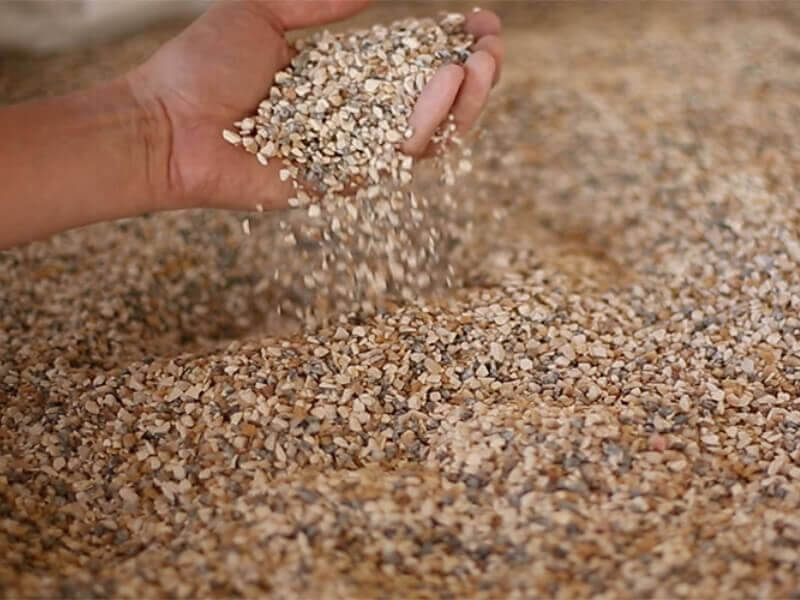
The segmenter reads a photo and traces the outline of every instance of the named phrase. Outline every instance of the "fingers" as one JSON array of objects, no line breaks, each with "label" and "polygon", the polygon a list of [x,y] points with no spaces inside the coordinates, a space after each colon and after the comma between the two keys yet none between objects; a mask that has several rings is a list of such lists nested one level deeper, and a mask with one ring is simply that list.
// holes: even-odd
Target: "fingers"
[{"label": "fingers", "polygon": [[492,54],[484,50],[478,50],[472,54],[464,65],[465,77],[462,85],[451,111],[454,116],[458,131],[463,133],[470,129],[478,119],[488,100],[496,73],[496,64]]},{"label": "fingers", "polygon": [[492,85],[496,85],[500,78],[503,63],[505,55],[505,47],[502,41],[498,36],[492,35],[487,35],[478,40],[473,47],[474,51],[482,50],[488,52],[494,60],[495,64],[495,72]]},{"label": "fingers", "polygon": [[495,13],[485,10],[480,10],[472,13],[468,16],[464,26],[465,30],[475,36],[477,40],[473,47],[473,50],[484,50],[490,53],[494,59],[496,71],[493,81],[494,86],[499,80],[505,55],[505,48],[503,43],[499,36],[502,30],[502,24],[500,19]]},{"label": "fingers", "polygon": [[404,153],[414,156],[420,156],[424,154],[437,128],[447,117],[458,95],[465,76],[465,69],[456,65],[446,65],[436,72],[421,94],[409,119],[409,123],[413,130],[413,136],[403,144],[401,149]]},{"label": "fingers", "polygon": [[326,24],[341,20],[354,15],[363,10],[370,4],[372,0],[255,0],[267,7],[285,30],[289,30]]},{"label": "fingers", "polygon": [[464,25],[465,32],[473,34],[476,38],[481,38],[488,35],[496,36],[500,34],[502,27],[500,19],[495,13],[485,10],[480,10],[473,13],[468,16]]},{"label": "fingers", "polygon": [[415,134],[401,147],[402,152],[421,158],[429,153],[430,139],[441,124],[452,111],[459,132],[464,133],[473,126],[487,103],[491,88],[498,82],[505,55],[505,47],[499,36],[502,28],[500,19],[492,11],[481,10],[468,15],[464,28],[478,39],[472,48],[473,53],[462,68],[452,65],[446,66],[437,73],[422,93],[409,120]]}]

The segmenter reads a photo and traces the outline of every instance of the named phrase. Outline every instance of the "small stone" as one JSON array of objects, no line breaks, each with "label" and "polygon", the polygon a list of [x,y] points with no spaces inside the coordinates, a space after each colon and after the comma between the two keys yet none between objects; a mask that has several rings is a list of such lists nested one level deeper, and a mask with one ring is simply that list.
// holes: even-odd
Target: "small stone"
[{"label": "small stone", "polygon": [[607,358],[607,350],[602,344],[596,343],[591,346],[591,355],[596,358]]},{"label": "small stone", "polygon": [[126,503],[131,504],[135,504],[139,502],[139,497],[137,493],[133,489],[129,487],[122,487],[119,491],[120,498]]},{"label": "small stone", "polygon": [[229,143],[235,145],[239,145],[242,140],[241,136],[235,132],[225,129],[222,134],[224,139]]},{"label": "small stone", "polygon": [[674,472],[681,472],[685,470],[688,465],[687,461],[683,459],[679,459],[671,461],[667,462],[667,467]]},{"label": "small stone", "polygon": [[494,342],[490,343],[490,355],[494,360],[498,362],[502,362],[505,358],[505,352],[501,344]]},{"label": "small stone", "polygon": [[650,436],[648,445],[650,449],[655,452],[662,452],[666,450],[667,446],[667,439],[663,435],[655,434]]},{"label": "small stone", "polygon": [[589,401],[594,401],[598,399],[602,394],[602,389],[595,384],[591,384],[588,389],[586,394]]}]

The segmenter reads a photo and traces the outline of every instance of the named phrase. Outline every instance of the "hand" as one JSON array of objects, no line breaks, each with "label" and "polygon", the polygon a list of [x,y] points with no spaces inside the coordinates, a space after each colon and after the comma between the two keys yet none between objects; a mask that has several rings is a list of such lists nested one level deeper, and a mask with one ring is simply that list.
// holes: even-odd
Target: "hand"
[{"label": "hand", "polygon": [[[293,190],[289,182],[281,182],[278,173],[281,167],[277,160],[265,168],[250,156],[221,141],[220,132],[255,108],[267,94],[276,73],[289,65],[293,52],[285,38],[285,31],[329,23],[348,17],[366,8],[370,0],[220,0],[186,30],[163,47],[146,63],[129,76],[134,91],[163,121],[169,150],[166,154],[163,208],[213,207],[252,210],[258,203],[267,209],[284,207]],[[478,117],[499,74],[504,52],[499,36],[501,22],[492,12],[479,11],[469,17],[465,27],[478,38],[474,52],[464,66],[448,65],[439,70],[423,92],[410,120],[416,134],[404,144],[403,150],[417,156],[425,155],[432,135],[451,111],[461,132],[467,130]]]}]

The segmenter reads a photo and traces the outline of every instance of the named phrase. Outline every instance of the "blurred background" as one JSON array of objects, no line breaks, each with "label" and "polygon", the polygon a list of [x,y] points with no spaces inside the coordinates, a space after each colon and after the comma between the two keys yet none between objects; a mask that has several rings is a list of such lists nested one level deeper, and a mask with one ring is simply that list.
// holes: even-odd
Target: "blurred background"
[{"label": "blurred background", "polygon": [[[179,0],[175,2],[138,0],[139,6],[145,7],[138,18],[124,17],[112,27],[87,25],[86,33],[72,36],[72,47],[41,55],[18,48],[2,49],[3,34],[0,30],[0,103],[9,103],[46,94],[58,94],[119,73],[144,60],[162,43],[177,33],[191,21],[191,14],[197,12],[203,0]],[[567,45],[578,27],[587,37],[606,36],[609,45],[645,35],[648,29],[679,26],[675,33],[707,22],[757,16],[780,20],[788,26],[800,26],[800,15],[795,2],[580,2],[509,0],[486,0],[479,5],[492,9],[502,17],[511,42],[508,62],[534,68],[536,57],[526,52],[514,52],[513,40],[538,35],[563,37]],[[470,11],[476,2],[417,0],[378,0],[369,10],[338,27],[349,27],[417,15],[432,15],[439,11]],[[26,14],[26,19],[39,19],[37,37],[52,35],[53,14],[67,6],[73,11],[93,12],[92,3],[101,3],[105,13],[108,5],[129,6],[119,12],[129,12],[136,0],[102,3],[106,0],[72,0],[39,2],[35,11],[25,7],[34,6],[34,0],[3,0],[0,11],[14,10],[12,4]],[[9,16],[0,12],[0,22],[13,23]],[[167,4],[172,8],[152,9]]]}]

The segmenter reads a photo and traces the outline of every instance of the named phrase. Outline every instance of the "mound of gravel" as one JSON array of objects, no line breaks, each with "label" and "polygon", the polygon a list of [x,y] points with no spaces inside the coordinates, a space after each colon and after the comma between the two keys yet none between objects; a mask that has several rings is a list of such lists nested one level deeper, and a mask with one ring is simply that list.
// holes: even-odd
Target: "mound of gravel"
[{"label": "mound of gravel", "polygon": [[732,8],[714,2],[693,8],[643,7],[621,19],[613,8],[553,8],[549,19],[509,33],[509,63],[472,152],[473,168],[449,191],[476,225],[471,235],[446,250],[460,286],[371,310],[329,311],[327,320],[301,320],[275,306],[304,307],[305,298],[271,281],[274,266],[299,274],[307,267],[288,251],[277,256],[280,214],[250,219],[251,236],[243,235],[239,215],[196,212],[161,215],[80,230],[0,256],[0,594],[6,597],[342,597],[787,597],[797,589],[800,533],[800,328],[799,77],[798,9]]}]

